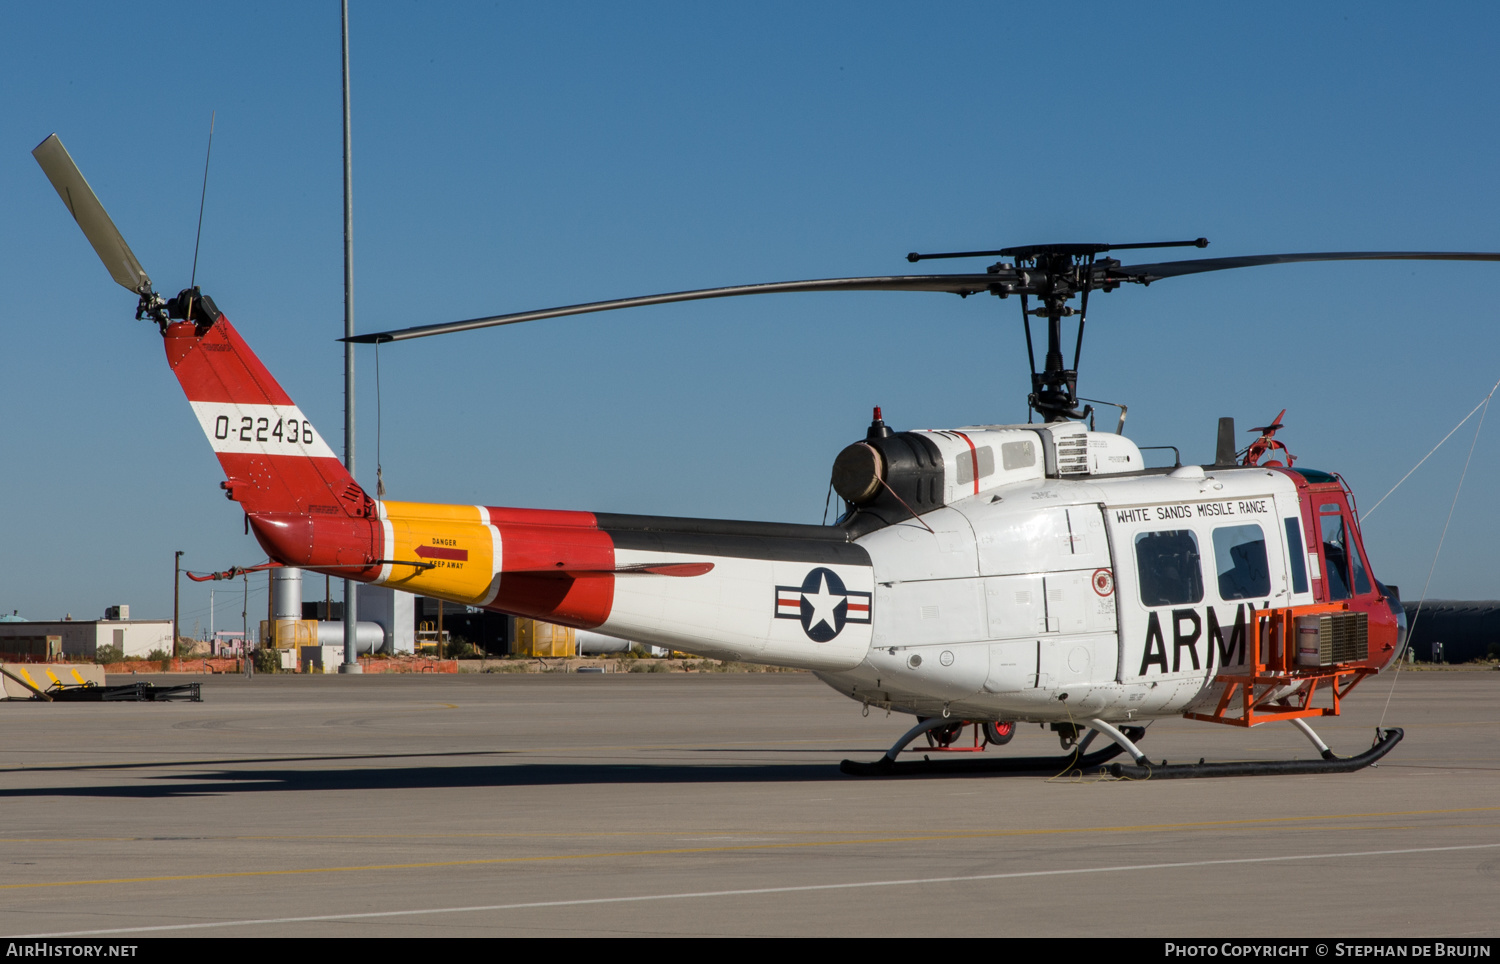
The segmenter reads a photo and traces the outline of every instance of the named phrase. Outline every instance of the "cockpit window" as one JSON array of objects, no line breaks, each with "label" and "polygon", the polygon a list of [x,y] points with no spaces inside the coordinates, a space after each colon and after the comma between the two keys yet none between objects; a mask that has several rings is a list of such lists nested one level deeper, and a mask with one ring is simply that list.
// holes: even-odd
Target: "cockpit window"
[{"label": "cockpit window", "polygon": [[[1341,556],[1340,572],[1352,577],[1347,584],[1351,586],[1354,594],[1361,595],[1371,592],[1371,583],[1357,548],[1348,537],[1349,529],[1348,521],[1342,514],[1337,518],[1337,526],[1332,524],[1333,517],[1325,515],[1323,528],[1325,548],[1325,554],[1332,558],[1332,553],[1337,553]],[[1335,507],[1323,506],[1324,512]]]},{"label": "cockpit window", "polygon": [[1149,607],[1198,603],[1204,598],[1200,553],[1196,536],[1190,529],[1139,533],[1134,539],[1141,603]]},{"label": "cockpit window", "polygon": [[1338,513],[1320,515],[1321,533],[1325,563],[1325,578],[1328,601],[1336,601],[1350,598],[1350,567],[1346,533],[1343,516]]},{"label": "cockpit window", "polygon": [[1354,592],[1361,595],[1371,593],[1371,583],[1362,561],[1357,547],[1350,545],[1348,551],[1353,576]]},{"label": "cockpit window", "polygon": [[1270,595],[1270,579],[1264,532],[1258,524],[1215,528],[1212,535],[1220,599],[1233,600],[1262,598]]}]

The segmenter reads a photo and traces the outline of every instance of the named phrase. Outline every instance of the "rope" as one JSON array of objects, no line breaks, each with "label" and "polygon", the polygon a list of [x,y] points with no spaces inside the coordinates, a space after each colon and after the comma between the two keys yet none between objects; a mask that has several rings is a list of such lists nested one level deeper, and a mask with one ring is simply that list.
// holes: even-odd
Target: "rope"
[{"label": "rope", "polygon": [[935,535],[935,531],[898,495],[884,479],[877,476],[877,481],[911,514],[912,518],[924,527],[930,533]]},{"label": "rope", "polygon": [[[1408,647],[1414,638],[1415,632],[1437,563],[1472,457],[1487,411],[1488,404],[1496,389],[1500,389],[1499,381],[1476,410],[1481,412],[1467,457],[1456,488],[1454,497],[1439,540],[1424,588],[1423,593],[1414,612],[1412,621],[1408,628],[1407,639]],[[1377,741],[1389,707],[1390,701],[1401,671],[1401,663],[1398,659],[1396,672],[1379,722],[1376,727]]]},{"label": "rope", "polygon": [[1410,470],[1389,491],[1368,510],[1360,516],[1361,523],[1398,488],[1470,418],[1482,408],[1487,406],[1491,398],[1500,387],[1500,381],[1497,381],[1488,394],[1446,435]]},{"label": "rope", "polygon": [[1080,736],[1080,729],[1071,711],[1071,707],[1064,702],[1064,708],[1067,714],[1069,723],[1074,728],[1074,751],[1077,755],[1077,759],[1071,762],[1056,774],[1049,778],[1044,782],[1051,783],[1065,777],[1073,777],[1070,782],[1081,783],[1084,775],[1080,766],[1083,754],[1076,752],[1081,743]]}]

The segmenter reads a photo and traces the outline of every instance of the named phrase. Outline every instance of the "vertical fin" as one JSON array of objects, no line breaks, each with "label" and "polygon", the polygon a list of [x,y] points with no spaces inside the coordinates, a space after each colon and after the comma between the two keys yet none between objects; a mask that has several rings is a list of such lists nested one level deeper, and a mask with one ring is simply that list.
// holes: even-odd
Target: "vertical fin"
[{"label": "vertical fin", "polygon": [[168,359],[226,476],[225,488],[247,513],[313,513],[365,517],[373,512],[373,505],[308,419],[302,413],[222,314],[209,326],[180,322],[169,325],[164,338]]},{"label": "vertical fin", "polygon": [[227,478],[221,484],[231,499],[241,504],[251,528],[272,558],[285,564],[309,567],[356,569],[373,577],[385,542],[377,505],[351,477],[333,451],[223,315],[215,308],[193,321],[174,322],[165,328],[164,341],[167,357]]}]

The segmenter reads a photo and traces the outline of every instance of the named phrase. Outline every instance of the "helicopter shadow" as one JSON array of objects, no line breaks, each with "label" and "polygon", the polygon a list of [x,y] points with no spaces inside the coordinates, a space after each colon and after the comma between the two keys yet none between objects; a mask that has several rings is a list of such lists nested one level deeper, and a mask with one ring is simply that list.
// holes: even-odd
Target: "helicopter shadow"
[{"label": "helicopter shadow", "polygon": [[167,799],[266,793],[348,791],[363,792],[559,786],[808,783],[846,780],[835,762],[720,765],[693,764],[535,763],[401,767],[367,767],[331,770],[295,768],[218,769],[195,775],[170,774],[136,782],[79,786],[0,787],[0,799],[16,800],[41,797]]}]

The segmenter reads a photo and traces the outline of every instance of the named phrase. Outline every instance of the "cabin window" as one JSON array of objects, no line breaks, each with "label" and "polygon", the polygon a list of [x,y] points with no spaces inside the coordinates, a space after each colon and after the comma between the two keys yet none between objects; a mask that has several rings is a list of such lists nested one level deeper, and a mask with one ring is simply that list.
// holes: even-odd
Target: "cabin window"
[{"label": "cabin window", "polygon": [[1303,593],[1308,591],[1308,582],[1306,564],[1306,548],[1302,539],[1299,520],[1294,517],[1284,519],[1291,570],[1293,589],[1294,593]]},{"label": "cabin window", "polygon": [[976,479],[974,471],[976,460],[978,465],[978,478],[982,479],[994,473],[994,459],[992,446],[979,446],[973,453],[962,452],[956,456],[957,476],[957,485],[971,485]]},{"label": "cabin window", "polygon": [[1002,443],[1001,448],[1003,468],[1008,471],[1013,469],[1028,468],[1036,464],[1035,444],[1029,440],[1010,442]]},{"label": "cabin window", "polygon": [[1233,600],[1262,598],[1270,595],[1270,579],[1264,532],[1258,524],[1220,527],[1213,530],[1213,545],[1220,598],[1226,601]]},{"label": "cabin window", "polygon": [[1201,558],[1196,534],[1189,529],[1140,533],[1134,538],[1141,604],[1150,607],[1199,603],[1203,597]]}]

